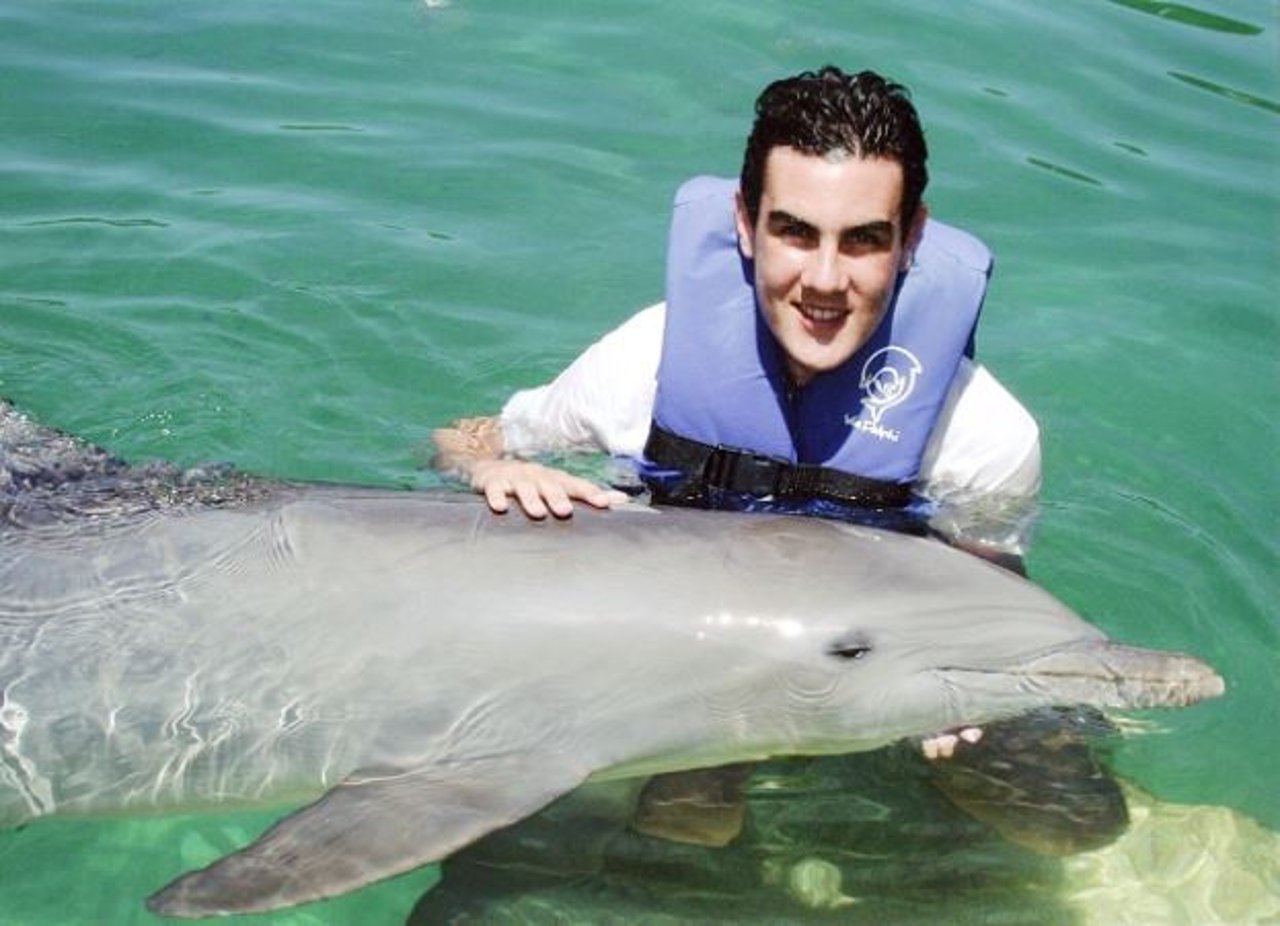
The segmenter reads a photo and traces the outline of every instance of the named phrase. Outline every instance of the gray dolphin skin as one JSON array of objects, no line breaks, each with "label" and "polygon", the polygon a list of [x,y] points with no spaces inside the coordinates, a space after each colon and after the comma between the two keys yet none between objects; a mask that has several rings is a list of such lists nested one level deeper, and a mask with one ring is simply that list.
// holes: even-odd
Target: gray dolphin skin
[{"label": "gray dolphin skin", "polygon": [[534,812],[583,783],[786,755],[847,753],[1049,705],[1083,704],[1122,709],[1180,706],[1222,693],[1223,680],[1195,658],[1116,644],[1035,585],[938,542],[809,518],[630,508],[541,523],[493,515],[472,495],[268,483],[232,473],[136,469],[28,420],[0,402],[0,824],[11,826],[45,815],[230,808],[310,801],[246,848],[174,881],[147,902],[158,914],[187,917],[266,910],[333,896],[436,860]]}]

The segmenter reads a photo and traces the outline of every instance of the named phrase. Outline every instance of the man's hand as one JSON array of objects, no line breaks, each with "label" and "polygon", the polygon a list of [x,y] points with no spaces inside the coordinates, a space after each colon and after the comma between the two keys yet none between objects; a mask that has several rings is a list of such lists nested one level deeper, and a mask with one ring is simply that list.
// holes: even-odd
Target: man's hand
[{"label": "man's hand", "polygon": [[627,502],[628,498],[623,492],[603,487],[586,479],[534,462],[510,459],[477,461],[470,469],[470,485],[485,496],[491,510],[497,513],[505,513],[509,507],[509,500],[514,497],[526,515],[534,519],[543,519],[550,513],[559,518],[569,518],[573,513],[573,501],[580,501],[597,508],[608,508]]},{"label": "man's hand", "polygon": [[472,488],[485,496],[491,510],[497,513],[505,513],[513,496],[528,517],[543,520],[549,513],[561,518],[571,517],[575,499],[601,509],[627,502],[625,494],[562,471],[533,462],[503,457],[504,445],[500,422],[495,418],[460,419],[453,426],[435,431],[433,437],[439,452],[434,463],[437,468],[466,480]]},{"label": "man's hand", "polygon": [[952,757],[961,740],[971,745],[975,744],[982,738],[982,729],[975,727],[965,727],[955,732],[939,734],[922,741],[922,750],[925,757],[930,760],[946,759]]}]

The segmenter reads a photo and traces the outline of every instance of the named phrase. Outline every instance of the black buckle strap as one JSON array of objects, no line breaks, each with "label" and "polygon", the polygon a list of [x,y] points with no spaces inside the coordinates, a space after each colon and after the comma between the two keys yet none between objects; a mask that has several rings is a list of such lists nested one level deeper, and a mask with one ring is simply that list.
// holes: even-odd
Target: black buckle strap
[{"label": "black buckle strap", "polygon": [[643,452],[649,461],[661,467],[669,467],[687,474],[697,484],[689,487],[701,493],[710,488],[748,494],[757,497],[793,501],[823,499],[863,508],[902,508],[909,504],[912,496],[909,485],[868,478],[812,464],[797,464],[785,459],[724,446],[713,446],[674,434],[654,424]]},{"label": "black buckle strap", "polygon": [[705,486],[750,494],[761,498],[779,494],[779,486],[784,469],[788,462],[764,455],[735,450],[721,446],[711,448],[701,469],[701,480]]}]

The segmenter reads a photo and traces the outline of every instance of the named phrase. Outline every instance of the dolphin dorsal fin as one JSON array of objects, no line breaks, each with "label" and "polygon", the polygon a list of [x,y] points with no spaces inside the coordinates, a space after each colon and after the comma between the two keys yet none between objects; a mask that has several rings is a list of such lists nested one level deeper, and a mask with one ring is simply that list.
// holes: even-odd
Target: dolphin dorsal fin
[{"label": "dolphin dorsal fin", "polygon": [[189,917],[265,911],[337,895],[439,860],[483,835],[528,816],[585,781],[587,770],[569,769],[563,758],[531,757],[527,752],[441,762],[419,770],[367,769],[344,780],[314,803],[277,822],[255,842],[201,870],[183,875],[148,899],[147,908],[162,916]]},{"label": "dolphin dorsal fin", "polygon": [[4,398],[0,396],[0,492],[17,493],[36,488],[46,489],[94,477],[113,474],[125,468],[125,464],[102,449],[83,440],[40,424],[19,411]]}]

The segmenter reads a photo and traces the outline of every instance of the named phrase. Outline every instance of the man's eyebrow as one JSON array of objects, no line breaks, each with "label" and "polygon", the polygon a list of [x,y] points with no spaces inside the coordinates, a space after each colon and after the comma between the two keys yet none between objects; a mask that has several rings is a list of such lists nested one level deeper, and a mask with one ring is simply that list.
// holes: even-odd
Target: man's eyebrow
[{"label": "man's eyebrow", "polygon": [[855,225],[842,230],[842,235],[856,234],[893,235],[896,229],[895,224],[889,220],[873,220],[868,222]]},{"label": "man's eyebrow", "polygon": [[784,210],[778,209],[773,209],[767,215],[767,222],[771,225],[795,225],[807,227],[812,227],[811,223],[792,214]]},{"label": "man's eyebrow", "polygon": [[[870,234],[878,237],[884,235],[893,236],[896,226],[891,220],[881,220],[877,219],[843,228],[840,232],[841,237],[852,235],[863,235]],[[789,226],[799,226],[805,228],[814,228],[812,223],[785,210],[779,209],[773,209],[767,215],[767,221],[770,226],[784,225]]]}]

